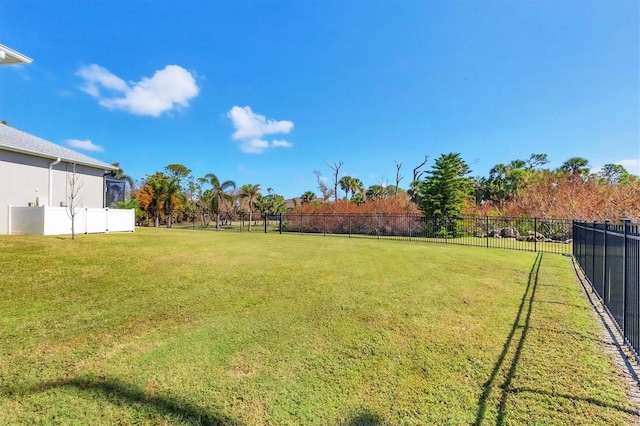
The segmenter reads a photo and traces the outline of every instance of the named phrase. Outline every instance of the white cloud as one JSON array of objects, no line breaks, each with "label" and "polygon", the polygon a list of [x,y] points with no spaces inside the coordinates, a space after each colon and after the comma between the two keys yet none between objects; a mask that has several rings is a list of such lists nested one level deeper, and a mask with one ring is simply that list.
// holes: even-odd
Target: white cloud
[{"label": "white cloud", "polygon": [[622,165],[629,173],[640,176],[640,158],[636,158],[638,159],[629,159],[617,161],[616,164]]},{"label": "white cloud", "polygon": [[256,138],[252,138],[250,139],[242,139],[240,142],[240,148],[243,152],[248,153],[254,153],[259,154],[268,148],[276,148],[280,147],[289,148],[293,146],[293,144],[285,140],[274,140],[270,143],[264,139]]},{"label": "white cloud", "polygon": [[241,140],[240,148],[243,152],[248,153],[254,153],[258,154],[263,152],[267,148],[269,147],[269,143],[267,141],[257,138]]},{"label": "white cloud", "polygon": [[82,90],[94,97],[100,97],[100,86],[110,90],[121,92],[125,92],[130,89],[127,84],[121,79],[116,76],[106,69],[95,64],[81,68],[76,74],[85,80],[85,84],[82,86]]},{"label": "white cloud", "polygon": [[[99,99],[99,104],[109,109],[121,109],[137,115],[148,115],[156,117],[167,111],[188,106],[190,100],[198,95],[199,89],[193,76],[183,68],[177,65],[167,65],[164,69],[156,71],[152,77],[146,77],[138,82],[126,82],[102,67],[94,64],[80,69],[77,73],[85,82],[80,88],[90,95]],[[108,95],[102,93],[108,91]]]},{"label": "white cloud", "polygon": [[70,146],[79,149],[90,151],[94,151],[101,152],[105,150],[101,146],[95,145],[92,141],[88,140],[69,139],[65,142]]},{"label": "white cloud", "polygon": [[233,125],[236,130],[232,135],[233,139],[240,141],[240,148],[243,152],[250,153],[261,153],[268,148],[289,148],[293,146],[293,143],[280,139],[274,139],[270,143],[262,137],[265,135],[271,134],[290,133],[294,126],[293,122],[286,120],[277,121],[277,120],[268,119],[263,115],[255,114],[249,106],[241,107],[235,106],[227,113],[227,117],[231,119]]},{"label": "white cloud", "polygon": [[273,140],[271,144],[272,147],[280,147],[289,148],[293,146],[293,144],[285,140]]}]

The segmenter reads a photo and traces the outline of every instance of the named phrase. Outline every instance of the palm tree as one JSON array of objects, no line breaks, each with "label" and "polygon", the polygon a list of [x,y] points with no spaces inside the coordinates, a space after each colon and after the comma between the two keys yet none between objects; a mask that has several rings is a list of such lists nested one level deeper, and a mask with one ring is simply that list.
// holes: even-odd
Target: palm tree
[{"label": "palm tree", "polygon": [[148,208],[153,215],[154,215],[155,227],[159,227],[160,215],[160,207],[164,200],[167,181],[165,176],[161,173],[158,173],[152,176],[148,176],[145,185],[145,189],[148,193],[151,199]]},{"label": "palm tree", "polygon": [[301,202],[304,204],[310,203],[317,199],[317,197],[315,193],[311,191],[305,191],[301,196]]},{"label": "palm tree", "polygon": [[258,195],[261,188],[259,184],[251,185],[253,184],[246,184],[241,186],[239,196],[244,199],[248,197],[249,211],[249,220],[248,231],[251,232],[251,226],[253,211],[254,206],[253,205],[254,198]]},{"label": "palm tree", "polygon": [[169,179],[165,179],[165,188],[164,186],[165,193],[164,204],[165,212],[167,216],[167,227],[171,229],[174,204],[181,191],[180,178],[178,177],[174,177]]},{"label": "palm tree", "polygon": [[491,198],[498,201],[501,209],[503,207],[505,199],[507,198],[507,181],[511,170],[510,166],[501,163],[496,165],[490,170],[489,181],[490,190],[491,194]]},{"label": "palm tree", "polygon": [[208,173],[203,177],[199,179],[200,182],[210,184],[212,188],[204,192],[209,200],[212,212],[216,214],[216,230],[219,230],[220,218],[220,206],[225,201],[231,202],[233,200],[233,196],[226,192],[227,190],[236,188],[235,182],[230,180],[221,183],[216,175],[212,173]]},{"label": "palm tree", "polygon": [[386,198],[387,192],[386,188],[381,185],[375,184],[377,185],[371,185],[366,192],[366,198],[371,200],[378,199],[382,199]]},{"label": "palm tree", "polygon": [[588,160],[584,158],[580,157],[573,157],[564,162],[560,168],[561,170],[569,172],[572,178],[583,177],[587,175],[590,169]]},{"label": "palm tree", "polygon": [[353,178],[349,176],[343,176],[339,181],[338,183],[343,191],[345,191],[345,199],[349,200],[349,193],[351,189],[352,183]]},{"label": "palm tree", "polygon": [[353,201],[353,199],[356,194],[361,194],[363,198],[364,196],[364,188],[363,184],[361,180],[357,178],[351,178],[350,183],[351,198]]},{"label": "palm tree", "polygon": [[115,202],[113,205],[113,208],[118,209],[136,209],[139,207],[138,200],[134,198],[131,199],[122,201]]},{"label": "palm tree", "polygon": [[[134,181],[130,176],[125,174],[123,170],[120,166],[119,162],[112,162],[111,164],[115,167],[117,167],[117,170],[111,172],[112,177],[116,179],[123,180],[129,185],[129,194],[134,189],[135,185]],[[125,192],[125,199],[127,198],[126,195],[126,189]]]},{"label": "palm tree", "polygon": [[358,205],[361,205],[365,203],[365,193],[363,192],[358,192],[352,196],[350,201]]},{"label": "palm tree", "polygon": [[[364,192],[364,187],[360,179],[348,176],[343,176],[339,182],[341,189],[345,191],[345,197],[347,200],[351,199],[359,192]],[[349,193],[351,193],[351,197],[349,197]]]}]

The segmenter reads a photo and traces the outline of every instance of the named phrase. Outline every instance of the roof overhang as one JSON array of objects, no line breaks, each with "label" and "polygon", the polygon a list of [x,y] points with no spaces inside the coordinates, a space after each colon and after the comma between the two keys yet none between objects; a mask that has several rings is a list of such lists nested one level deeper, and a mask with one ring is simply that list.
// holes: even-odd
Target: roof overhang
[{"label": "roof overhang", "polygon": [[29,155],[36,157],[53,160],[59,159],[67,163],[80,165],[88,167],[95,169],[102,169],[106,172],[118,170],[118,167],[105,163],[101,164],[93,164],[89,162],[70,158],[62,156],[58,157],[54,155],[41,153],[36,151],[14,147],[4,146],[0,146],[0,150],[12,152]]},{"label": "roof overhang", "polygon": [[0,65],[24,64],[28,64],[34,61],[30,58],[12,49],[0,44]]}]

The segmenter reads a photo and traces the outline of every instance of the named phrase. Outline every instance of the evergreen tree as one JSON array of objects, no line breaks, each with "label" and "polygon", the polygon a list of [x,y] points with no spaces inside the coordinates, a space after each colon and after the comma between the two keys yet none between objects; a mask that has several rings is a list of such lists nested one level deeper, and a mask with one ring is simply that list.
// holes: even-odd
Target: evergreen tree
[{"label": "evergreen tree", "polygon": [[[435,163],[425,179],[416,183],[415,188],[419,207],[428,218],[434,218],[436,225],[436,232],[440,232],[444,223],[454,224],[455,219],[461,215],[465,201],[471,198],[474,190],[471,179],[465,177],[471,170],[464,160],[462,160],[459,153],[441,154]],[[455,233],[455,228],[449,228]]]}]

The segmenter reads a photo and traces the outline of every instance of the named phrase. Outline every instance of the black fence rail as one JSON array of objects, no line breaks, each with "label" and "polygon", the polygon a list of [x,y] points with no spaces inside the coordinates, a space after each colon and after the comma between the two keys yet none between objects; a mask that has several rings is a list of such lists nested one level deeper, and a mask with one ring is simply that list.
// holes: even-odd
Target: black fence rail
[{"label": "black fence rail", "polygon": [[[252,213],[239,211],[229,211],[225,210],[218,212],[213,212],[209,210],[198,210],[194,211],[178,210],[173,210],[170,215],[163,211],[158,221],[158,226],[182,229],[219,230],[219,231],[230,230],[239,232],[250,231],[259,231],[263,230],[264,220],[264,215],[259,212]],[[136,218],[136,226],[151,227],[155,226],[155,218],[150,215],[146,214],[143,216]]]},{"label": "black fence rail", "polygon": [[602,223],[573,222],[573,229],[574,236],[573,249],[575,258],[594,291],[598,296],[615,322],[626,342],[638,359],[640,352],[640,227],[627,220],[621,224],[613,224],[607,221]]},{"label": "black fence rail", "polygon": [[425,241],[452,244],[554,253],[572,253],[572,221],[568,220],[529,218],[481,217],[474,216],[462,217],[455,220],[428,218],[421,215],[401,214],[339,214],[321,213],[315,214],[286,213],[267,217],[277,224],[276,229],[282,233],[319,234],[327,236],[338,235],[359,238],[377,238]]},{"label": "black fence rail", "polygon": [[[571,254],[572,250],[572,220],[519,217],[521,218],[465,216],[454,220],[430,218],[417,214],[382,214],[291,213],[265,214],[259,212],[223,211],[216,213],[209,211],[177,211],[172,211],[170,223],[166,213],[159,220],[159,226],[169,226],[173,228],[244,232],[269,232],[311,234],[329,236],[343,236],[357,238],[376,238],[423,241],[450,244],[541,252]],[[155,226],[154,217],[137,218],[137,226]]]}]

